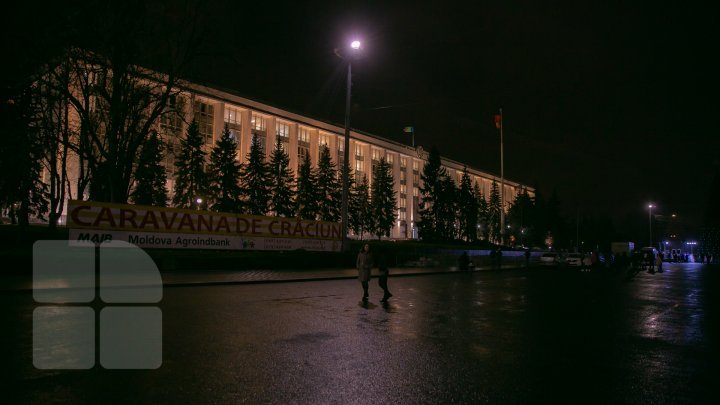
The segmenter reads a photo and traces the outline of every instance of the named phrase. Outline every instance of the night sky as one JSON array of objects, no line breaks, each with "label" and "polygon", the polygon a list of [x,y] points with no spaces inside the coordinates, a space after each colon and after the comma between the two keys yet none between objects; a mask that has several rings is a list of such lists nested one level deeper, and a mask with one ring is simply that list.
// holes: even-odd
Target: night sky
[{"label": "night sky", "polygon": [[[436,144],[442,155],[499,175],[499,136],[492,117],[502,106],[505,120],[505,174],[508,179],[537,186],[546,197],[556,189],[567,215],[610,215],[620,228],[624,222],[647,220],[647,201],[657,203],[656,214],[675,214],[692,227],[700,226],[712,176],[719,164],[720,139],[713,121],[718,111],[718,67],[716,63],[718,14],[694,2],[682,2],[673,7],[647,2],[505,1],[462,3],[420,2],[276,2],[202,1],[199,26],[206,39],[187,77],[197,82],[234,91],[238,94],[323,120],[343,124],[345,68],[332,50],[360,37],[365,48],[363,58],[354,63],[353,128],[410,144],[410,137],[402,132],[404,126],[416,127],[416,143],[427,149]],[[4,86],[29,72],[33,62],[73,37],[62,33],[82,31],[79,21],[92,15],[100,2],[88,2],[93,6],[17,5],[3,16],[3,50],[16,64],[3,66]],[[164,12],[152,20],[161,28],[169,16]]]}]

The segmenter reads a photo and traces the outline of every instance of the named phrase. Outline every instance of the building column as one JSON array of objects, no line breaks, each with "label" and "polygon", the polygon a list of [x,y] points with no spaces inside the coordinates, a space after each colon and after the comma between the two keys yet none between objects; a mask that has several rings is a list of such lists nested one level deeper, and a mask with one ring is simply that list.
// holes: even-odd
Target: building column
[{"label": "building column", "polygon": [[332,162],[337,166],[335,167],[339,170],[343,170],[341,169],[343,168],[339,167],[338,156],[338,149],[337,147],[338,137],[337,135],[333,133],[329,133],[329,141],[328,146],[331,156],[331,158]]},{"label": "building column", "polygon": [[319,148],[319,133],[317,129],[312,129],[309,134],[309,149],[311,165],[313,167],[317,167],[318,163],[319,153],[318,154]]},{"label": "building column", "polygon": [[361,178],[357,178],[356,162],[355,145],[355,141],[351,138],[349,143],[348,158],[348,162],[350,170],[350,171],[356,178],[357,183],[360,184]]},{"label": "building column", "polygon": [[213,103],[213,108],[214,112],[213,119],[213,139],[212,146],[221,138],[224,127],[224,103],[219,102],[217,103]]},{"label": "building column", "polygon": [[[393,158],[393,162],[391,166],[391,172],[394,182],[393,190],[396,197],[396,204],[397,208],[396,213],[397,216],[394,222],[393,227],[394,233],[393,238],[403,238],[406,236],[401,233],[401,227],[397,225],[400,221],[399,215],[400,209],[400,205],[399,201],[401,197],[400,196],[400,168],[399,155],[396,153],[392,153]],[[385,155],[387,161],[387,156],[391,154],[386,151]],[[405,209],[406,215],[407,219],[407,204]]]},{"label": "building column", "polygon": [[241,118],[241,135],[238,141],[238,145],[240,156],[240,162],[245,164],[252,140],[251,127],[251,110],[240,110]]},{"label": "building column", "polygon": [[288,151],[287,151],[289,158],[289,163],[296,180],[298,175],[298,141],[299,125],[295,123],[290,124],[289,133]]},{"label": "building column", "polygon": [[373,183],[372,174],[372,163],[371,148],[369,144],[360,144],[360,147],[362,150],[364,165],[364,172],[366,173],[368,180],[368,184],[371,188]]},{"label": "building column", "polygon": [[276,125],[277,121],[275,116],[271,116],[266,118],[266,135],[265,150],[266,160],[269,160],[273,150],[274,150],[277,136],[276,129]]}]

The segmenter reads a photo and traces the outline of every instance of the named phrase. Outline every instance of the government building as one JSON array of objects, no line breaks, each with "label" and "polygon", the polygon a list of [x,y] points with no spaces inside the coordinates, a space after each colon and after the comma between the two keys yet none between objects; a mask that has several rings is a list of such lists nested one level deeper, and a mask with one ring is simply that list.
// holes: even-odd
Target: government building
[{"label": "government building", "polygon": [[[282,147],[289,155],[291,169],[296,173],[305,156],[309,155],[312,165],[317,166],[321,145],[327,146],[338,169],[343,168],[344,127],[294,113],[233,94],[229,92],[187,82],[182,82],[177,92],[168,101],[170,113],[162,115],[157,129],[167,147],[164,162],[168,180],[167,185],[168,195],[173,194],[175,174],[175,156],[180,152],[180,141],[186,134],[187,124],[194,119],[198,124],[200,133],[205,138],[205,148],[207,155],[227,124],[238,145],[238,157],[241,163],[245,162],[254,135],[258,137],[268,158],[275,147],[276,140],[280,138]],[[372,187],[372,168],[383,156],[392,168],[398,211],[390,237],[394,239],[418,239],[418,208],[421,173],[429,155],[426,151],[353,129],[350,136],[349,165],[358,180],[366,175]],[[500,177],[467,166],[471,181],[478,184],[486,198],[490,195],[491,185],[495,180],[500,188],[501,181]],[[532,197],[534,189],[505,179],[503,193],[505,210],[522,188],[526,188]],[[448,173],[459,185],[465,164],[444,158],[440,161]],[[68,189],[76,189],[79,180],[72,173],[77,172],[78,161],[76,156],[68,159]],[[62,225],[65,221],[64,214],[59,221]]]},{"label": "government building", "polygon": [[[257,135],[269,159],[278,137],[290,159],[290,168],[296,172],[304,157],[308,154],[313,167],[317,165],[320,147],[327,146],[338,169],[343,166],[344,127],[304,116],[209,87],[185,83],[181,94],[171,99],[171,107],[181,112],[184,116],[165,115],[160,124],[160,133],[168,143],[165,165],[168,175],[168,190],[173,190],[175,152],[179,151],[180,140],[185,134],[185,123],[195,119],[205,140],[208,151],[220,136],[226,123],[238,144],[240,161],[244,163],[248,154],[253,136]],[[426,151],[356,130],[350,130],[349,165],[358,180],[366,175],[371,185],[373,165],[384,157],[392,166],[398,210],[396,223],[391,232],[391,239],[418,239],[418,199],[421,182],[420,176],[428,156]],[[468,167],[472,182],[477,182],[487,199],[490,194],[492,182],[497,181],[499,187],[502,180],[497,176]],[[534,196],[534,189],[506,179],[503,194],[506,209],[523,186]],[[459,185],[465,164],[444,158],[441,163]]]}]

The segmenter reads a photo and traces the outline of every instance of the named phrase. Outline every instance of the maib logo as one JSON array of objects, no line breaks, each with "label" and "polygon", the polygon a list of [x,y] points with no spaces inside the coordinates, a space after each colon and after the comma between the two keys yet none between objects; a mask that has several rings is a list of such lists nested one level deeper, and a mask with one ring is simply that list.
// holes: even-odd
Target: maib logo
[{"label": "maib logo", "polygon": [[122,241],[105,242],[98,246],[90,242],[38,241],[33,246],[33,297],[37,304],[33,314],[33,365],[39,369],[91,369],[98,362],[105,369],[158,369],[162,364],[162,312],[158,307],[147,305],[158,303],[162,298],[162,280],[154,262],[141,248]]}]

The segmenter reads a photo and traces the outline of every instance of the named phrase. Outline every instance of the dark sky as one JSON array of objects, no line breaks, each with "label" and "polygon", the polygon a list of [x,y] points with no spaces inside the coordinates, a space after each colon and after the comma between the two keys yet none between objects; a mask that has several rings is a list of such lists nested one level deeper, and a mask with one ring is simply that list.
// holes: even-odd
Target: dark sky
[{"label": "dark sky", "polygon": [[[354,35],[362,39],[365,49],[362,60],[355,62],[352,127],[410,144],[402,128],[409,125],[416,127],[416,142],[427,149],[436,144],[443,155],[489,172],[499,173],[499,134],[493,124],[493,115],[502,106],[505,119],[505,177],[539,187],[546,196],[556,189],[568,213],[609,214],[620,224],[628,218],[647,218],[647,201],[658,204],[657,213],[675,213],[695,226],[701,222],[713,170],[718,164],[720,141],[714,119],[718,114],[717,13],[692,1],[671,6],[634,2],[569,1],[481,1],[464,3],[418,2],[270,2],[202,1],[200,26],[207,39],[190,75],[199,82],[231,89],[246,96],[325,120],[343,123],[345,68],[332,50],[348,43]],[[4,46],[10,55],[22,55],[51,47],[56,39],[47,33],[65,25],[53,23],[62,16],[66,24],[77,25],[77,13],[91,13],[95,3],[84,8],[19,5],[5,16]],[[161,28],[167,13],[153,18]]]}]

